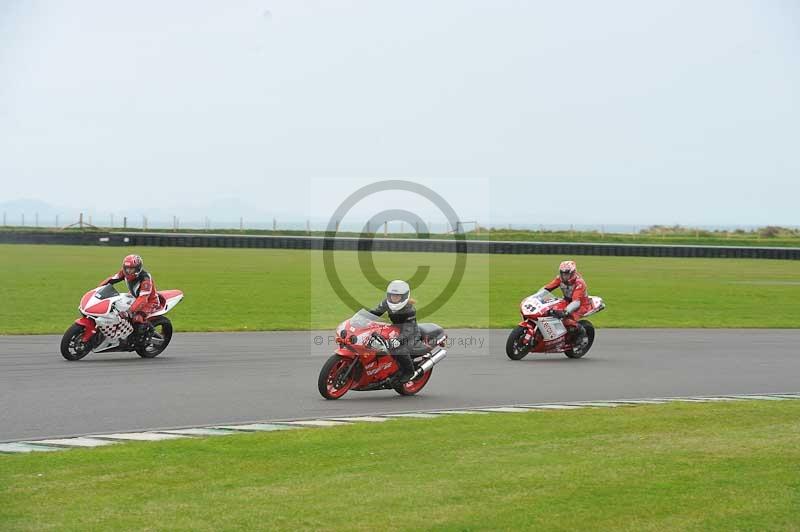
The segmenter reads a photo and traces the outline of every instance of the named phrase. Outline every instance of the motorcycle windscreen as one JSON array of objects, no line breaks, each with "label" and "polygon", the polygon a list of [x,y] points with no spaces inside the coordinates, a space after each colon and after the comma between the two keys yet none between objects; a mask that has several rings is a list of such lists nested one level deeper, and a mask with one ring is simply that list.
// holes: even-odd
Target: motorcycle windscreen
[{"label": "motorcycle windscreen", "polygon": [[555,300],[555,297],[548,291],[543,289],[523,300],[521,303],[521,310],[523,314],[531,314],[540,310],[542,306]]},{"label": "motorcycle windscreen", "polygon": [[377,316],[364,309],[362,309],[349,319],[351,327],[360,328],[369,327],[372,323],[376,322],[380,323],[380,317]]},{"label": "motorcycle windscreen", "polygon": [[542,336],[545,341],[549,341],[557,339],[566,334],[566,328],[560,319],[549,317],[542,318],[537,321],[537,326],[542,335]]},{"label": "motorcycle windscreen", "polygon": [[99,300],[107,299],[109,298],[118,296],[119,292],[115,288],[113,285],[109,284],[101,287],[95,292],[95,298]]}]

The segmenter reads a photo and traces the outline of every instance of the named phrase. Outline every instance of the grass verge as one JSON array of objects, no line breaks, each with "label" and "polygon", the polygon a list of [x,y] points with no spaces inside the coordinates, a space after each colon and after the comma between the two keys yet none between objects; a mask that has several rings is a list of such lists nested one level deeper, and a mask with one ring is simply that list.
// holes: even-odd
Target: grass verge
[{"label": "grass verge", "polygon": [[[112,248],[77,246],[0,245],[0,301],[0,334],[62,333],[77,316],[76,308],[82,294],[116,270],[122,257],[129,252],[141,253],[159,288],[181,288],[186,294],[186,300],[171,313],[177,331],[231,331],[301,329],[330,329],[351,314],[331,288],[322,266],[320,251],[186,248]],[[576,257],[592,293],[604,297],[609,308],[592,319],[600,327],[799,327],[796,316],[800,314],[800,265],[795,261],[605,257]],[[432,314],[423,312],[426,304],[435,299],[449,280],[455,260],[455,254],[413,253],[374,253],[375,270],[388,279],[412,277],[419,266],[431,267],[425,281],[413,287],[424,320],[435,321],[446,327],[510,328],[519,321],[518,302],[551,279],[562,257],[538,255],[468,255],[463,280],[441,309]],[[345,287],[365,305],[374,305],[383,296],[384,280],[363,277],[357,252],[336,253],[337,269]]]},{"label": "grass verge", "polygon": [[155,443],[129,443],[105,448],[21,456],[0,456],[0,528],[4,530],[176,530],[297,529],[358,530],[432,528],[446,530],[512,529],[612,530],[792,530],[800,521],[800,401],[770,402],[749,401],[725,404],[677,404],[611,409],[444,417],[433,420],[396,420],[388,423]]}]

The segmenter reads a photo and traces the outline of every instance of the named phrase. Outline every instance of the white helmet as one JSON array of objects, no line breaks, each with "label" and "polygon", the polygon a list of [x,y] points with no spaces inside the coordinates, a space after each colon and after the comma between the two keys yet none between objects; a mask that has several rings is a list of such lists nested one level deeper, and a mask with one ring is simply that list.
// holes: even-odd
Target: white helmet
[{"label": "white helmet", "polygon": [[391,311],[396,312],[406,306],[410,298],[410,287],[407,282],[400,280],[395,280],[390,282],[387,288],[387,294],[386,299],[388,307]]}]

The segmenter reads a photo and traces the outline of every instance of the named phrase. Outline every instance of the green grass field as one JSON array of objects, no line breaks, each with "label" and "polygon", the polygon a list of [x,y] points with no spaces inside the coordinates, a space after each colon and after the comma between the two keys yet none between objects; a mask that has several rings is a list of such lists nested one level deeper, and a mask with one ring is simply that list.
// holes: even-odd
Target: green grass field
[{"label": "green grass field", "polygon": [[0,530],[346,530],[416,529],[459,530],[537,529],[556,530],[797,530],[800,515],[800,401],[681,404],[558,412],[448,416],[433,420],[400,420],[384,423],[156,443],[131,443],[96,449],[18,456],[0,456]]},{"label": "green grass field", "polygon": [[[186,294],[186,300],[170,314],[178,331],[311,329],[329,329],[351,314],[332,290],[323,270],[320,251],[181,248],[115,248],[62,246],[0,245],[0,302],[0,334],[62,333],[77,316],[76,308],[82,294],[117,269],[123,255],[132,251],[142,254],[160,289],[181,288]],[[576,257],[591,294],[604,297],[609,308],[592,319],[597,326],[606,327],[797,327],[800,313],[800,264],[794,261],[599,257]],[[519,320],[518,302],[552,278],[562,257],[534,255],[468,255],[464,279],[445,306],[432,315],[420,315],[421,319],[435,321],[446,327],[511,327]],[[450,276],[456,255],[424,253],[375,253],[376,269],[387,278],[411,278],[419,265],[431,266],[427,280],[413,289],[421,310],[440,293]],[[377,303],[384,293],[364,278],[359,267],[357,252],[337,253],[337,268],[344,284],[364,305]]]}]

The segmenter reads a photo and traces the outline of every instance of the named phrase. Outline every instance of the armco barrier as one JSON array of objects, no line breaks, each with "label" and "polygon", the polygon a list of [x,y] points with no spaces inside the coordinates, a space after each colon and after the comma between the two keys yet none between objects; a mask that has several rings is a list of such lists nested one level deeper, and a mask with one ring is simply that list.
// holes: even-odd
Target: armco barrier
[{"label": "armco barrier", "polygon": [[365,239],[342,237],[327,239],[323,237],[207,234],[172,233],[72,232],[0,231],[0,243],[83,245],[203,247],[290,249],[322,249],[328,247],[338,250],[360,250],[418,252],[460,252],[490,254],[525,254],[580,255],[703,258],[740,258],[800,260],[800,248],[624,244],[497,241],[385,238]]}]

